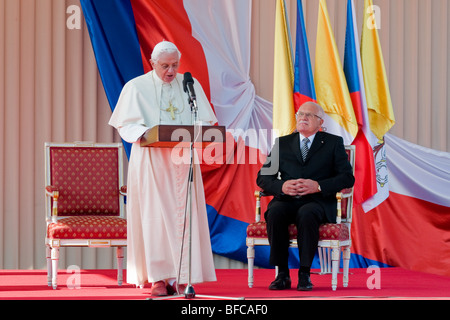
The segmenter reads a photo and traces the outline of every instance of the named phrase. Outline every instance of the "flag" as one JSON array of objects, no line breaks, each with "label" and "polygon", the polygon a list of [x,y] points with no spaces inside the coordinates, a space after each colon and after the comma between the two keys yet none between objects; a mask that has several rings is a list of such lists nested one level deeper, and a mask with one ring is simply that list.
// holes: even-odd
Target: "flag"
[{"label": "flag", "polygon": [[[256,188],[256,175],[264,160],[269,139],[265,135],[272,127],[272,104],[256,95],[254,86],[249,79],[250,61],[251,1],[235,0],[222,1],[186,0],[80,0],[100,74],[111,109],[114,109],[124,83],[151,70],[149,59],[154,46],[163,39],[174,42],[182,54],[179,73],[190,72],[200,82],[212,104],[220,125],[224,125],[227,130],[226,150],[223,156],[219,154],[217,163],[201,164],[212,249],[215,254],[241,261],[246,261],[245,235],[248,224],[254,221],[255,207],[254,192]],[[255,263],[260,266],[271,267],[268,263],[269,248],[263,248],[258,254]],[[230,29],[230,20],[235,24]]]},{"label": "flag", "polygon": [[303,11],[302,0],[297,0],[297,12],[296,35],[296,51],[295,56],[294,79],[294,107],[296,112],[302,104],[308,101],[316,101],[316,95],[311,67],[309,48],[307,38],[305,25]]},{"label": "flag", "polygon": [[317,102],[322,106],[327,115],[324,124],[328,132],[342,136],[345,144],[351,144],[358,133],[358,123],[353,108],[350,96],[334,36],[330,23],[326,4],[326,0],[320,0],[318,22],[316,48],[315,75],[314,73]]},{"label": "flag", "polygon": [[292,133],[296,127],[294,103],[293,93],[294,79],[292,52],[291,39],[288,24],[284,0],[277,0],[276,5],[275,33],[274,54],[274,75],[273,98],[273,127],[274,131],[278,131],[278,136],[283,136]]},{"label": "flag", "polygon": [[[123,86],[128,81],[144,73],[141,58],[141,51],[137,35],[135,29],[132,6],[129,1],[82,1],[81,3],[89,34],[106,95],[110,106],[115,106]],[[129,157],[131,150],[131,144],[124,142],[124,149]],[[122,39],[122,42],[114,40],[118,38]]]},{"label": "flag", "polygon": [[389,197],[370,212],[365,214],[360,207],[356,207],[352,227],[352,258],[363,257],[374,264],[382,263],[386,265],[446,276],[450,276],[450,240],[450,232],[448,227],[450,223],[450,199],[447,194],[450,189],[450,153],[430,149],[406,141],[389,134],[385,134],[385,145],[388,163],[389,187]]},{"label": "flag", "polygon": [[374,195],[377,191],[376,172],[372,146],[376,146],[377,140],[370,130],[364,84],[362,73],[360,51],[360,46],[358,36],[358,31],[356,25],[356,15],[353,0],[348,0],[347,7],[347,19],[344,62],[344,73],[347,81],[348,87],[359,129],[356,137],[352,144],[356,146],[355,167],[354,204],[359,205]]},{"label": "flag", "polygon": [[[255,141],[251,141],[241,133],[272,129],[272,104],[257,96],[248,74],[250,64],[251,0],[170,0],[80,0],[83,10],[102,81],[112,109],[115,105],[124,83],[145,72],[153,42],[146,43],[147,39],[157,42],[163,39],[182,44],[182,66],[201,82],[210,98],[220,124],[227,127],[227,163],[222,164],[202,165],[202,169],[212,248],[214,253],[246,263],[246,229],[249,223],[254,221],[255,202],[253,194],[256,188],[255,178],[261,164],[253,162],[250,156],[254,151],[265,154]],[[391,196],[369,214],[355,213],[351,231],[361,235],[352,238],[351,268],[361,268],[374,264],[382,266],[397,266],[411,269],[448,275],[449,231],[448,233],[450,203],[446,192],[449,188],[450,154],[442,153],[416,146],[387,134],[385,138],[389,165]],[[261,246],[257,249],[255,265],[262,267],[271,267],[268,262],[269,248]],[[185,54],[191,46],[195,46],[193,54]],[[147,21],[151,21],[145,29],[141,25]],[[319,267],[317,258],[313,264],[313,268]],[[234,21],[232,29],[228,21]]]},{"label": "flag", "polygon": [[[374,13],[372,0],[365,0],[364,15],[361,42],[361,57],[367,101],[369,112],[370,128],[378,139],[382,140],[385,135],[395,123],[395,120],[385,68],[384,61],[376,24],[376,19],[373,18]],[[374,24],[369,23],[374,21]]]},{"label": "flag", "polygon": [[389,195],[388,172],[384,136],[395,123],[394,115],[381,47],[378,35],[376,24],[369,23],[378,20],[373,17],[375,13],[372,9],[373,5],[372,0],[365,0],[364,16],[361,39],[361,60],[368,111],[368,116],[370,125],[370,129],[379,141],[377,145],[373,146],[377,173],[377,193],[363,203],[364,212],[368,212],[384,201]]}]

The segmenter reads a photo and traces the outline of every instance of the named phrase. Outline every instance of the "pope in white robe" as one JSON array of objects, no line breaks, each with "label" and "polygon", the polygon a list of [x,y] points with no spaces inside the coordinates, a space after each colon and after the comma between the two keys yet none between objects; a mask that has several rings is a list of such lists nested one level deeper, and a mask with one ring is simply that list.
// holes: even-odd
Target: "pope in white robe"
[{"label": "pope in white robe", "polygon": [[[158,293],[152,291],[152,295],[165,295],[163,284],[169,289],[175,279],[179,278],[179,284],[196,283],[216,280],[215,270],[213,261],[202,178],[198,161],[194,161],[194,180],[192,186],[192,210],[191,267],[189,279],[189,210],[186,218],[189,161],[174,161],[173,148],[140,147],[140,140],[143,134],[152,127],[162,124],[192,125],[193,118],[187,94],[183,91],[183,75],[177,73],[181,55],[175,45],[164,40],[153,48],[151,63],[153,70],[128,82],[123,88],[109,124],[117,129],[121,137],[132,144],[128,170],[127,189],[127,218],[128,222],[127,269],[127,282],[142,287],[146,282],[160,285]],[[194,78],[194,85],[198,110],[198,121],[212,126],[217,120],[201,86]]]}]

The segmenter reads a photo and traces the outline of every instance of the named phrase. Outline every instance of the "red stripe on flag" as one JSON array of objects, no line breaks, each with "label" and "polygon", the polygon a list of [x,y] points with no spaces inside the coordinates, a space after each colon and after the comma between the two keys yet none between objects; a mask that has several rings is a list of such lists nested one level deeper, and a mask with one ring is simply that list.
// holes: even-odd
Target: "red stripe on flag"
[{"label": "red stripe on flag", "polygon": [[350,94],[359,129],[357,135],[352,144],[356,146],[355,157],[355,175],[354,198],[355,204],[360,204],[377,193],[376,171],[373,153],[373,150],[361,128],[363,127],[362,103],[361,94],[360,92],[354,92]]},{"label": "red stripe on flag", "polygon": [[354,111],[358,125],[359,129],[363,127],[363,116],[362,111],[363,109],[361,93],[359,91],[357,92],[350,93],[350,95],[352,102]]},{"label": "red stripe on flag", "polygon": [[314,99],[308,96],[302,94],[298,92],[294,92],[294,104],[295,112],[297,112],[301,105],[306,102],[311,101],[317,102]]},{"label": "red stripe on flag", "polygon": [[215,208],[217,212],[221,215],[245,222],[250,223],[255,222],[255,202],[254,191],[259,190],[256,184],[256,177],[259,170],[266,159],[265,155],[261,154],[260,150],[246,146],[244,141],[241,139],[236,143],[233,136],[227,132],[226,146],[224,149],[226,155],[215,155],[215,157],[221,161],[215,165],[202,165],[202,171],[206,200],[208,204]]},{"label": "red stripe on flag", "polygon": [[361,92],[352,92],[350,95],[359,129],[355,139],[354,139],[352,144],[356,147],[355,164],[355,172],[354,203],[359,205],[377,193],[377,185],[375,163],[372,147],[367,140],[366,136],[362,130],[363,122]]},{"label": "red stripe on flag", "polygon": [[354,204],[361,204],[372,196],[377,193],[376,171],[372,148],[368,142],[362,130],[359,130],[357,135],[352,144],[356,147],[355,154],[355,173],[354,196]]},{"label": "red stripe on flag", "polygon": [[388,199],[366,214],[360,206],[355,206],[354,217],[352,225],[352,251],[369,259],[382,262],[392,266],[441,275],[450,276],[450,254],[450,233],[448,229],[450,222],[449,207],[442,206],[419,199],[390,192]]}]

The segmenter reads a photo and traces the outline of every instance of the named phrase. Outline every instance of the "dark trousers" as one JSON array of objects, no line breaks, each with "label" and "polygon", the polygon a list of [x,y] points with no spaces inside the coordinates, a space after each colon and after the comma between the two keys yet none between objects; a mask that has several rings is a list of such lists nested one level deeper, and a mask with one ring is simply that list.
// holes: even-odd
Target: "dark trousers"
[{"label": "dark trousers", "polygon": [[315,202],[309,202],[301,199],[289,201],[281,201],[275,200],[271,201],[265,214],[265,218],[267,225],[267,229],[270,246],[270,264],[287,268],[288,264],[289,248],[289,239],[288,226],[293,223],[296,224],[298,232],[297,238],[300,261],[300,267],[311,268],[312,263],[316,252],[319,238],[319,228],[321,224],[326,222],[326,215],[321,205]]}]

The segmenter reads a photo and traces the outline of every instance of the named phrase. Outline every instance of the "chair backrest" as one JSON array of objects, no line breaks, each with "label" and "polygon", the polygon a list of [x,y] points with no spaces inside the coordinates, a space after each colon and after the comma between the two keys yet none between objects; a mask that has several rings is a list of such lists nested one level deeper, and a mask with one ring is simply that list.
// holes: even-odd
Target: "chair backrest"
[{"label": "chair backrest", "polygon": [[[346,222],[350,223],[352,219],[353,197],[353,187],[348,189],[342,190],[344,195],[341,201],[341,216],[342,222]],[[354,145],[346,145],[345,148],[347,154],[351,165],[353,170],[353,175],[355,172],[355,149],[356,149]]]},{"label": "chair backrest", "polygon": [[[120,188],[123,184],[122,170],[123,156],[121,144],[97,144],[75,143],[69,144],[45,143],[46,186],[51,185],[59,190],[58,207],[58,216],[64,217],[71,216],[96,215],[107,216],[123,216],[123,205],[119,195]],[[51,210],[47,210],[47,216]]]}]

